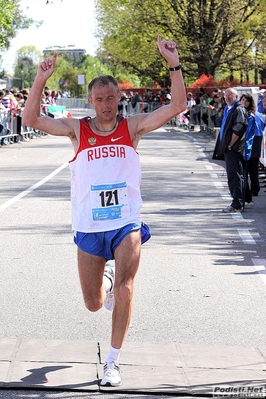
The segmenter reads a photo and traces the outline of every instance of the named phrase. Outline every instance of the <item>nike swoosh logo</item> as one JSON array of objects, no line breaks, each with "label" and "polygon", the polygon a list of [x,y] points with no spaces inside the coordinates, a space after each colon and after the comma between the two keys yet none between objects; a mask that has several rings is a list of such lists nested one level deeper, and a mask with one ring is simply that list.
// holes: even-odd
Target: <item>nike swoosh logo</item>
[{"label": "nike swoosh logo", "polygon": [[112,136],[111,141],[112,142],[114,142],[121,139],[122,138],[124,137],[122,136],[121,136],[117,138],[113,138]]}]

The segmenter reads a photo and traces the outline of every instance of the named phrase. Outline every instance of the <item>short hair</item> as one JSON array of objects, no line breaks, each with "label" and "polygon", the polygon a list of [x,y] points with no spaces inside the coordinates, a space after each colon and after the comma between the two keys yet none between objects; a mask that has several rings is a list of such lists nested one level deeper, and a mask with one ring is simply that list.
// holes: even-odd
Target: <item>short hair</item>
[{"label": "short hair", "polygon": [[118,82],[113,76],[109,75],[102,75],[100,76],[95,78],[89,83],[88,88],[88,94],[90,98],[93,87],[98,86],[106,86],[110,84],[110,83],[114,85],[118,93],[119,93],[120,90],[119,89]]},{"label": "short hair", "polygon": [[230,87],[226,89],[225,92],[229,92],[228,91],[232,94],[234,94],[237,98],[238,95],[237,90],[231,87]]}]

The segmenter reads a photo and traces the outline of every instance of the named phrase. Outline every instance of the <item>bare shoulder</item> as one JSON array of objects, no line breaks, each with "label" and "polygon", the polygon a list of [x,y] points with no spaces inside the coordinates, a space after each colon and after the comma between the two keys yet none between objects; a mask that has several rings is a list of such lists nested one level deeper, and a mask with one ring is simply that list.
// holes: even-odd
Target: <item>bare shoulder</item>
[{"label": "bare shoulder", "polygon": [[80,123],[79,119],[73,118],[52,118],[44,116],[45,117],[38,118],[38,119],[33,127],[35,127],[48,133],[54,135],[63,136],[67,136],[71,138],[71,136],[75,135],[79,135]]},{"label": "bare shoulder", "polygon": [[79,146],[80,138],[80,119],[74,118],[60,118],[58,119],[54,119],[53,130],[52,135],[57,135],[64,136],[68,137],[71,141],[74,151],[75,152],[76,152]]},{"label": "bare shoulder", "polygon": [[172,119],[172,117],[176,115],[175,111],[173,110],[173,106],[169,105],[165,105],[149,113],[138,114],[128,118],[128,125],[131,137],[132,138],[137,135],[140,139],[144,135],[157,129],[164,125],[167,122]]},{"label": "bare shoulder", "polygon": [[137,134],[141,135],[146,132],[143,132],[143,128],[145,127],[145,120],[147,119],[148,115],[149,114],[138,114],[132,116],[127,119],[128,124],[128,128],[130,133],[131,138],[132,138]]},{"label": "bare shoulder", "polygon": [[128,126],[128,128],[132,142],[134,148],[136,149],[138,145],[140,139],[144,133],[142,130],[143,122],[144,117],[145,119],[145,115],[141,114],[140,114],[129,117],[127,120]]}]

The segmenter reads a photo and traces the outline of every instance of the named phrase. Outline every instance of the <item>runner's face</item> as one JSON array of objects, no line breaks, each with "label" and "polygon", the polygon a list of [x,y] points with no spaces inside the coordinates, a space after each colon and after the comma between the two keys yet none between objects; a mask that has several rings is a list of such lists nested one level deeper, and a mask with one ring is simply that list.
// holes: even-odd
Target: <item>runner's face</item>
[{"label": "runner's face", "polygon": [[109,83],[109,85],[101,86],[97,85],[92,88],[91,95],[89,101],[93,106],[95,110],[96,114],[98,118],[103,119],[107,121],[112,120],[116,115],[118,107],[118,104],[120,100],[120,96],[113,84]]}]

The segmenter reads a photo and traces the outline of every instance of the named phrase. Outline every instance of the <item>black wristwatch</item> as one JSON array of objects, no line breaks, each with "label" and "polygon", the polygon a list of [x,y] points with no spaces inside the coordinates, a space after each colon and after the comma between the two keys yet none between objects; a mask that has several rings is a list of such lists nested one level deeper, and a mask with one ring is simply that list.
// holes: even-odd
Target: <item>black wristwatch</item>
[{"label": "black wristwatch", "polygon": [[169,67],[169,71],[177,71],[181,69],[181,65],[180,64],[177,66],[173,67]]}]

